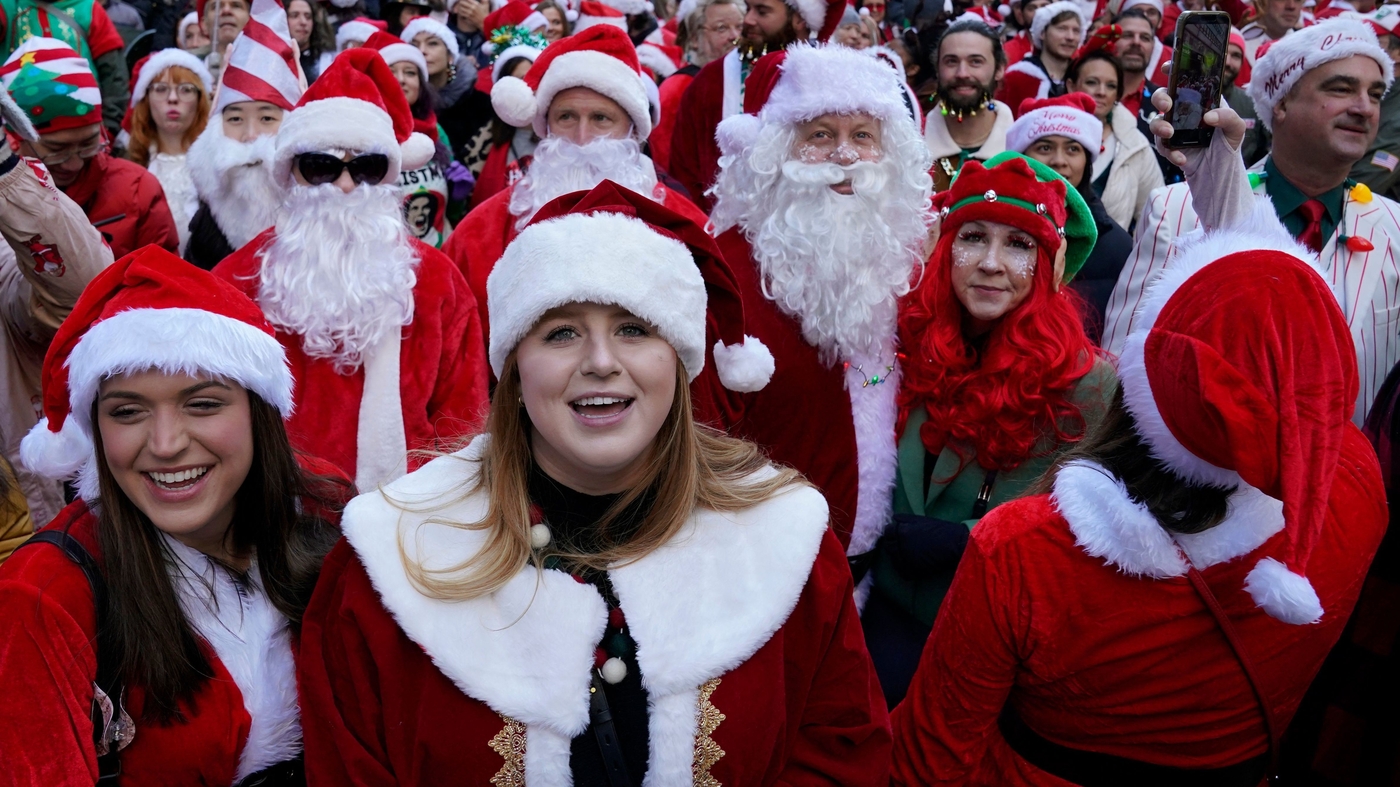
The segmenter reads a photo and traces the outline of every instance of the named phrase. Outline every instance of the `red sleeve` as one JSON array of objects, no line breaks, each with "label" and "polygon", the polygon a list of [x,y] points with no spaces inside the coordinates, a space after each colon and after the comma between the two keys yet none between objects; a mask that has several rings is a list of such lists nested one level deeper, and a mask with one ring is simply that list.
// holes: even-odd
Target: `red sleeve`
[{"label": "red sleeve", "polygon": [[439,261],[444,280],[441,284],[452,292],[443,300],[441,364],[432,395],[429,400],[429,419],[437,439],[453,442],[478,430],[484,419],[488,404],[488,389],[489,372],[477,301],[461,275],[439,251],[428,249]]},{"label": "red sleeve", "polygon": [[907,694],[893,714],[894,742],[892,776],[893,785],[967,785],[986,755],[990,737],[996,736],[995,724],[1013,685],[1018,661],[1018,643],[1025,642],[1027,622],[1021,612],[1019,571],[995,564],[983,550],[976,528],[944,601]]},{"label": "red sleeve", "polygon": [[98,775],[90,714],[96,665],[94,650],[95,615],[90,588],[82,571],[53,546],[38,544],[19,550],[0,570],[0,680],[6,688],[0,697],[0,747],[5,765],[0,770],[0,783],[9,787],[91,787]]},{"label": "red sleeve", "polygon": [[670,172],[670,152],[679,109],[684,92],[694,80],[693,76],[682,74],[674,74],[659,85],[660,118],[649,139],[649,149],[652,160],[665,171]]},{"label": "red sleeve", "polygon": [[685,187],[702,211],[708,212],[711,202],[703,195],[714,178],[719,154],[713,137],[720,119],[723,88],[722,59],[704,67],[681,96],[669,152],[670,174]]},{"label": "red sleeve", "polygon": [[87,34],[87,41],[89,49],[94,60],[110,52],[123,50],[124,42],[116,28],[100,3],[94,2],[91,6],[91,17],[90,28]]},{"label": "red sleeve", "polygon": [[179,239],[176,224],[158,180],[148,172],[142,170],[140,179],[137,185],[138,195],[144,206],[138,219],[136,238],[136,248],[152,244],[158,245],[170,252],[178,255]]}]

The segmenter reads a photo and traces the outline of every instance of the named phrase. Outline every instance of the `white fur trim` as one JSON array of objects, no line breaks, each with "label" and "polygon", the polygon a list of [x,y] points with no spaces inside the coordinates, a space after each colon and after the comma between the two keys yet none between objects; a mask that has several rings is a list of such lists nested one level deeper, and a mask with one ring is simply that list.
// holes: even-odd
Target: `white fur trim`
[{"label": "white fur trim", "polygon": [[581,302],[618,305],[651,323],[675,350],[691,381],[699,374],[705,364],[706,294],[704,281],[688,247],[673,238],[662,236],[641,220],[620,214],[603,212],[586,215],[567,215],[528,226],[506,249],[487,280],[488,311],[490,319],[489,356],[493,372],[499,377],[508,355],[548,309]]},{"label": "white fur trim", "polygon": [[181,18],[176,34],[177,38],[177,47],[183,49],[187,43],[187,37],[186,32],[191,25],[200,25],[199,17],[197,11],[190,11]]},{"label": "white fur trim", "polygon": [[555,57],[540,81],[536,93],[537,107],[532,126],[540,139],[547,136],[547,116],[550,104],[558,93],[573,87],[589,88],[615,101],[625,110],[633,122],[633,135],[639,140],[646,140],[653,127],[652,113],[643,81],[650,79],[613,56],[596,51],[578,50]]},{"label": "white fur trim", "polygon": [[535,94],[523,79],[507,75],[496,80],[493,84],[490,95],[492,105],[498,116],[509,125],[519,128],[531,127],[540,108]]},{"label": "white fur trim", "polygon": [[398,180],[401,169],[401,152],[390,116],[382,109],[372,103],[348,97],[337,96],[314,101],[298,107],[285,117],[277,135],[276,155],[273,163],[274,173],[278,183],[288,187],[293,181],[291,173],[292,160],[296,155],[335,148],[364,153],[381,153],[389,156],[390,166],[384,182],[391,183]]},{"label": "white fur trim", "polygon": [[541,32],[548,28],[548,19],[540,12],[534,11],[521,22],[520,26],[531,32]]},{"label": "white fur trim", "polygon": [[898,77],[889,67],[859,51],[835,43],[822,45],[796,44],[788,48],[781,75],[759,115],[764,123],[797,124],[828,113],[866,114],[887,122],[897,122],[902,118],[911,123]]},{"label": "white fur trim", "polygon": [[90,435],[86,433],[74,418],[68,416],[59,432],[50,431],[48,418],[44,416],[21,440],[20,455],[22,467],[32,474],[51,479],[66,479],[72,477],[93,455],[94,447]]},{"label": "white fur trim", "polygon": [[1135,6],[1148,6],[1156,9],[1159,13],[1163,13],[1165,8],[1163,0],[1123,0],[1119,13]]},{"label": "white fur trim", "polygon": [[[381,599],[403,630],[464,693],[527,726],[526,772],[529,784],[569,784],[569,740],[588,724],[588,687],[594,649],[606,625],[606,606],[595,590],[558,571],[524,570],[491,596],[451,603],[422,595],[409,583],[399,551],[400,543],[407,558],[441,569],[475,556],[487,537],[483,531],[445,524],[480,521],[488,504],[482,492],[462,497],[462,490],[472,488],[487,438],[481,437],[455,455],[437,459],[380,491],[357,497],[345,511],[342,527]],[[697,716],[697,689],[702,683],[738,667],[764,645],[787,619],[804,589],[826,528],[827,510],[823,497],[808,486],[795,486],[750,509],[722,514],[698,510],[675,538],[644,558],[611,572],[612,582],[628,618],[650,704],[650,764],[645,784],[657,787],[689,783]]]},{"label": "white fur trim", "polygon": [[[1040,99],[1047,98],[1051,85],[1051,80],[1044,70],[1034,64],[1026,58],[1006,68],[1006,73],[1018,73],[1032,76],[1039,80],[1039,86],[1035,98]],[[1005,102],[997,101],[999,106]]]},{"label": "white fur trim", "polygon": [[185,51],[175,48],[167,48],[152,54],[139,72],[131,90],[131,104],[134,105],[144,98],[153,80],[170,67],[181,67],[189,70],[198,76],[206,96],[212,96],[214,89],[214,80],[207,67],[201,59]]},{"label": "white fur trim", "polygon": [[1097,158],[1103,143],[1103,123],[1090,113],[1066,106],[1047,106],[1025,113],[1014,122],[1007,133],[1006,146],[1007,150],[1023,153],[1038,140],[1047,136],[1063,136],[1078,142],[1084,149],[1091,164]]},{"label": "white fur trim", "polygon": [[725,55],[722,62],[723,76],[722,119],[731,117],[743,113],[743,94],[744,88],[742,74],[742,66],[739,48],[735,47]]},{"label": "white fur trim", "polygon": [[208,643],[235,682],[251,721],[249,733],[239,752],[235,783],[264,768],[294,758],[302,751],[302,733],[298,709],[295,664],[291,649],[291,625],[259,586],[256,559],[251,567],[252,589],[240,591],[227,571],[213,565],[208,557],[168,536],[163,536],[173,559],[167,565],[183,611],[194,630]]},{"label": "white fur trim", "polygon": [[653,9],[653,4],[647,0],[599,0],[604,4],[626,15],[637,15],[647,13]]},{"label": "white fur trim", "polygon": [[[848,554],[859,555],[873,550],[890,517],[893,491],[897,473],[896,419],[898,414],[897,393],[902,375],[890,340],[884,358],[892,358],[888,363],[880,358],[853,358],[845,374],[845,384],[851,403],[851,413],[857,445],[858,485],[857,502]],[[858,368],[883,370],[888,364],[895,367],[880,384],[867,385],[868,377]],[[894,326],[890,325],[890,336],[894,335]]]},{"label": "white fur trim", "polygon": [[404,27],[400,37],[405,43],[413,44],[414,39],[418,34],[426,32],[442,41],[450,53],[453,63],[460,57],[459,45],[455,35],[446,25],[427,16],[415,18]]},{"label": "white fur trim", "polygon": [[350,41],[357,41],[362,44],[369,39],[378,28],[365,22],[351,20],[341,24],[336,33],[336,42],[337,50],[344,50]]},{"label": "white fur trim", "polygon": [[806,24],[813,36],[819,35],[823,29],[828,5],[824,0],[785,0],[786,4],[798,13]]},{"label": "white fur trim", "polygon": [[1379,66],[1388,89],[1394,79],[1394,64],[1370,26],[1358,20],[1336,17],[1291,33],[1271,44],[1265,55],[1254,62],[1248,92],[1265,127],[1272,131],[1273,109],[1306,72],[1326,63],[1356,56],[1371,57]]},{"label": "white fur trim", "polygon": [[1255,199],[1252,213],[1239,227],[1207,233],[1198,231],[1178,240],[1177,252],[1164,270],[1146,288],[1118,363],[1118,372],[1126,406],[1136,421],[1139,433],[1149,445],[1152,455],[1177,474],[1191,482],[1220,486],[1232,486],[1243,483],[1236,472],[1212,465],[1188,451],[1165,424],[1148,380],[1144,353],[1146,340],[1164,306],[1189,278],[1217,260],[1241,252],[1271,250],[1290,255],[1317,269],[1317,257],[1290,236],[1278,219],[1271,202],[1266,196]]},{"label": "white fur trim", "polygon": [[[523,44],[517,44],[507,48],[497,55],[492,65],[492,73],[493,83],[492,96],[493,106],[495,101],[494,90],[494,84],[501,80],[502,71],[508,62],[519,57],[526,57],[532,64],[542,54],[542,50]],[[529,119],[533,119],[533,108],[530,113]]]},{"label": "white fur trim", "polygon": [[760,340],[755,337],[746,335],[741,344],[725,345],[722,340],[716,342],[712,350],[716,365],[716,371],[724,388],[738,392],[752,392],[761,390],[770,382],[775,369],[775,360],[770,349]]},{"label": "white fur trim", "polygon": [[401,169],[410,171],[418,169],[424,166],[433,159],[436,151],[436,142],[423,133],[414,131],[410,136],[400,147]]},{"label": "white fur trim", "polygon": [[672,75],[678,70],[678,66],[664,51],[653,45],[644,43],[637,48],[638,60],[643,67],[650,69],[656,77],[663,79]]},{"label": "white fur trim", "polygon": [[1319,622],[1324,614],[1318,595],[1308,579],[1291,571],[1282,563],[1270,556],[1260,560],[1246,578],[1245,588],[1258,607],[1277,620],[1294,625],[1301,625]]},{"label": "white fur trim", "polygon": [[599,15],[581,14],[574,25],[572,31],[576,34],[592,27],[603,25],[612,26],[624,31],[627,30],[626,18],[622,15]]},{"label": "white fur trim", "polygon": [[364,384],[358,412],[356,451],[356,488],[360,490],[374,489],[407,474],[407,450],[400,389],[401,331],[390,331],[364,358]]},{"label": "white fur trim", "polygon": [[1088,33],[1089,21],[1079,3],[1068,0],[1059,0],[1037,10],[1032,20],[1031,27],[1031,36],[1034,49],[1038,51],[1042,49],[1044,33],[1053,18],[1067,12],[1072,12],[1078,17],[1081,24],[1080,46],[1082,45]]},{"label": "white fur trim", "polygon": [[755,143],[764,125],[756,115],[742,113],[723,118],[716,128],[716,141],[722,156],[730,156],[738,154],[746,150]]},{"label": "white fur trim", "polygon": [[427,80],[428,69],[425,58],[420,50],[411,44],[403,43],[393,43],[378,50],[387,64],[391,66],[405,61],[418,67],[420,80]]}]

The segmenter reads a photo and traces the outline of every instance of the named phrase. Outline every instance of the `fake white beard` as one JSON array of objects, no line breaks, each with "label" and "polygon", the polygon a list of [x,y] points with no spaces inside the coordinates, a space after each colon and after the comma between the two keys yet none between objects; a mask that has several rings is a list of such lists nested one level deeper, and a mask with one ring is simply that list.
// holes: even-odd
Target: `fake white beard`
[{"label": "fake white beard", "polygon": [[268,320],[276,327],[300,337],[303,350],[312,357],[332,360],[338,373],[350,374],[364,362],[364,353],[388,334],[412,322],[417,262],[402,217],[398,185],[359,186],[346,195],[333,184],[309,186],[292,185],[277,221],[275,237],[260,254],[262,264],[258,300]]},{"label": "fake white beard", "polygon": [[664,199],[664,191],[658,184],[653,161],[641,152],[639,144],[633,139],[596,138],[582,147],[565,138],[550,137],[541,141],[536,148],[528,172],[513,186],[508,211],[517,218],[516,229],[522,229],[540,208],[552,200],[569,193],[590,190],[606,179],[659,202]]},{"label": "fake white beard", "polygon": [[216,118],[191,146],[187,159],[198,196],[208,204],[213,217],[232,247],[238,249],[275,223],[284,192],[276,182],[272,170],[276,141],[276,135],[264,135],[245,143],[231,139],[223,133],[221,120]]},{"label": "fake white beard", "polygon": [[[742,228],[758,264],[766,296],[801,324],[804,340],[817,347],[824,363],[879,353],[894,332],[898,298],[907,293],[922,262],[921,253],[931,217],[926,169],[909,175],[888,147],[880,163],[863,162],[846,168],[829,163],[809,164],[790,160],[792,133],[769,134],[743,156],[727,157],[712,193],[718,198],[711,218],[716,234],[736,224]],[[855,194],[843,196],[829,187],[850,178]]]}]

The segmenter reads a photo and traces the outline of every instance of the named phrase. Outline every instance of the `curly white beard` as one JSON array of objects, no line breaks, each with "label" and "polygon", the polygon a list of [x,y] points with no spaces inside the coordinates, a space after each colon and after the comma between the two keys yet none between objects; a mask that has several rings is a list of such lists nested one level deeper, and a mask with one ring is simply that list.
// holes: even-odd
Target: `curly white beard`
[{"label": "curly white beard", "polygon": [[522,179],[514,185],[509,204],[510,214],[517,217],[516,230],[522,229],[540,208],[554,199],[573,192],[590,190],[606,179],[660,202],[664,200],[664,190],[658,183],[653,163],[650,158],[642,153],[639,144],[631,138],[621,139],[597,138],[582,146],[564,138],[550,137],[541,141],[536,148],[529,169]]},{"label": "curly white beard", "polygon": [[275,151],[276,135],[264,135],[246,143],[231,139],[223,133],[221,119],[215,117],[191,146],[187,160],[200,199],[207,203],[216,222],[230,244],[235,249],[243,246],[275,222],[284,192],[275,181],[271,166]]},{"label": "curly white beard", "polygon": [[[918,138],[892,140],[887,128],[883,159],[844,167],[831,164],[807,164],[790,159],[794,135],[790,128],[770,127],[761,132],[758,142],[743,154],[722,158],[720,175],[711,193],[717,197],[711,220],[715,234],[738,224],[750,243],[761,274],[765,295],[801,324],[804,340],[818,348],[825,363],[879,354],[894,333],[898,299],[909,290],[922,264],[922,249],[932,217],[930,206],[931,183],[924,158],[911,145],[927,150]],[[854,195],[841,195],[829,187],[850,178]]]},{"label": "curly white beard", "polygon": [[346,195],[331,183],[318,186],[292,185],[277,221],[275,236],[262,252],[258,301],[271,324],[301,338],[303,350],[311,357],[330,359],[339,373],[350,374],[363,363],[365,353],[387,334],[412,322],[417,261],[402,218],[398,185],[359,186]]}]

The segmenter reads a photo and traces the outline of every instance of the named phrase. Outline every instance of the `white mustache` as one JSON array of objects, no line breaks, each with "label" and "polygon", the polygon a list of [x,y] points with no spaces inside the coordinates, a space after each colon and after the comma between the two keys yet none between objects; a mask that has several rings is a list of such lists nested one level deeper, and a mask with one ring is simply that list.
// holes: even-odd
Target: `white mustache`
[{"label": "white mustache", "polygon": [[883,188],[888,181],[888,173],[876,162],[859,162],[853,165],[843,166],[828,162],[812,164],[796,161],[787,161],[782,166],[782,172],[785,178],[796,183],[812,186],[832,186],[849,180],[856,194],[869,194],[877,192]]}]

